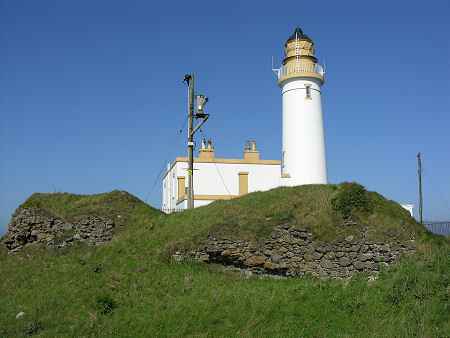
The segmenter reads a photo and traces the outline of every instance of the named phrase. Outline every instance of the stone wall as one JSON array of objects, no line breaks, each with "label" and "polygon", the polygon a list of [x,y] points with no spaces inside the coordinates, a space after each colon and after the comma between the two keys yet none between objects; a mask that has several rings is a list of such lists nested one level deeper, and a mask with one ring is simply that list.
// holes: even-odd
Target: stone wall
[{"label": "stone wall", "polygon": [[[8,231],[2,239],[10,253],[20,252],[24,246],[35,244],[42,244],[48,247],[64,247],[78,241],[83,242],[89,245],[98,245],[111,239],[114,233],[115,223],[112,221],[96,215],[83,215],[77,216],[73,222],[68,222],[55,218],[46,216],[44,211],[36,207],[32,207],[17,210],[13,215],[8,225]],[[119,221],[119,225],[124,225],[124,221]]]},{"label": "stone wall", "polygon": [[193,259],[198,261],[219,263],[226,265],[230,265],[256,273],[286,276],[301,276],[308,274],[322,278],[341,278],[351,276],[360,271],[378,271],[381,265],[389,266],[396,262],[405,254],[415,253],[415,243],[414,238],[402,242],[392,239],[387,243],[365,241],[361,242],[354,240],[353,236],[349,236],[341,243],[318,244],[313,239],[312,233],[304,228],[300,228],[290,224],[278,225],[267,239],[260,243],[236,239],[231,239],[226,236],[219,238],[209,237],[207,241],[200,243],[196,249],[183,252],[176,252],[175,259]]}]

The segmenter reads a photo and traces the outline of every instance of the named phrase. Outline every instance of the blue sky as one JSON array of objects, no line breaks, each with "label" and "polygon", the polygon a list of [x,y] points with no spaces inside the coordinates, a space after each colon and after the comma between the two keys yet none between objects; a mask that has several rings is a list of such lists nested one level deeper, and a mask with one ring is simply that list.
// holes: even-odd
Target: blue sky
[{"label": "blue sky", "polygon": [[[313,39],[320,64],[326,63],[326,77],[322,95],[329,178],[330,182],[355,181],[400,203],[416,204],[416,218],[418,201],[417,152],[421,152],[425,173],[423,180],[424,218],[432,220],[450,220],[450,94],[450,38],[450,1],[124,1],[53,1],[4,1],[0,2],[0,235],[6,232],[9,219],[15,208],[34,192],[67,192],[83,194],[101,193],[116,189],[125,190],[145,200],[167,156],[187,113],[187,91],[182,81],[186,73],[194,73],[196,91],[210,97],[206,110],[212,115],[204,127],[205,137],[213,139],[217,158],[241,158],[246,139],[255,140],[262,159],[281,159],[281,94],[275,74],[271,70],[271,56],[278,67],[283,59],[283,44],[298,25]],[[168,161],[187,154],[185,129]],[[161,179],[147,201],[151,206],[161,207]],[[202,140],[198,132],[197,145]]]}]

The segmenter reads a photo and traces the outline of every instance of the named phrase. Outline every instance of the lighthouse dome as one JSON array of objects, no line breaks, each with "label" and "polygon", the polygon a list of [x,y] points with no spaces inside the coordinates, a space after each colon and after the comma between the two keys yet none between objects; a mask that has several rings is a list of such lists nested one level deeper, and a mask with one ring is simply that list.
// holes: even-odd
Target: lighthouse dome
[{"label": "lighthouse dome", "polygon": [[288,39],[286,42],[286,44],[290,42],[290,41],[294,41],[296,40],[296,36],[299,40],[307,40],[311,42],[313,41],[307,36],[307,35],[303,33],[300,27],[297,27],[294,32]]}]

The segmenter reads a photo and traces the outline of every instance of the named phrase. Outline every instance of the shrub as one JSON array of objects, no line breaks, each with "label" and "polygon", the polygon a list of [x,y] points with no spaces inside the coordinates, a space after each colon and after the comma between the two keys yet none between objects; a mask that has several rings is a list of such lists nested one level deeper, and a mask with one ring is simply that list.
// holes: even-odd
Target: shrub
[{"label": "shrub", "polygon": [[355,210],[367,212],[372,212],[374,208],[374,204],[370,197],[368,193],[363,186],[354,182],[344,182],[339,185],[336,197],[333,198],[331,202],[334,209],[341,212],[347,219],[352,213]]}]

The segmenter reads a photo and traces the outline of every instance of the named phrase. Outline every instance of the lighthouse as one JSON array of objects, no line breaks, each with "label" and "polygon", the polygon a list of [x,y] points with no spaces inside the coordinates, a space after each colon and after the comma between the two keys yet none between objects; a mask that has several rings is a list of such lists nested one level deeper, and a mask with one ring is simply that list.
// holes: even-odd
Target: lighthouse
[{"label": "lighthouse", "polygon": [[[262,159],[254,141],[250,143],[250,139],[246,143],[242,157],[226,158],[217,157],[212,141],[203,141],[197,157],[192,157],[193,193],[194,207],[203,206],[218,200],[226,200],[236,198],[252,192],[269,190],[280,186],[290,186],[310,184],[328,184],[323,122],[321,100],[321,87],[324,82],[324,72],[314,55],[313,41],[298,27],[285,44],[286,56],[281,67],[273,70],[278,74],[278,84],[282,90],[282,104],[283,108],[282,119],[283,136],[282,141],[282,161]],[[188,208],[186,190],[186,178],[188,157],[176,157],[163,176],[163,193],[162,210],[168,213]]]},{"label": "lighthouse", "polygon": [[292,186],[310,184],[328,184],[321,96],[321,88],[324,83],[324,72],[314,55],[314,42],[298,27],[285,43],[285,57],[280,68],[274,70],[278,76],[278,84],[282,91],[282,185]]}]

